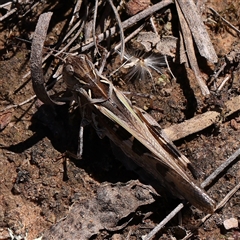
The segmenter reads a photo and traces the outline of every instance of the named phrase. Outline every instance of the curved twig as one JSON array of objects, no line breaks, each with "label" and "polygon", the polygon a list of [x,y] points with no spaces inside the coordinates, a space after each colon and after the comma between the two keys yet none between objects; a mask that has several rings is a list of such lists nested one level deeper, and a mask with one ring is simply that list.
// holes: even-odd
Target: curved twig
[{"label": "curved twig", "polygon": [[43,103],[53,105],[55,104],[60,105],[65,104],[61,102],[57,102],[50,98],[44,86],[45,80],[42,69],[42,51],[47,32],[47,31],[52,14],[52,12],[47,12],[49,13],[44,13],[40,15],[34,34],[32,43],[31,52],[30,62],[31,68],[31,72],[33,88],[36,95]]}]

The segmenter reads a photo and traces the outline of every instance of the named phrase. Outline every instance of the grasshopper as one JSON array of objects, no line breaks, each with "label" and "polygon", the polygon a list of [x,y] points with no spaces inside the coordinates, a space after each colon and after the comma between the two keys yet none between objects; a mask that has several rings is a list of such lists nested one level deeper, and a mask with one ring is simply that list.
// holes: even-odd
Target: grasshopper
[{"label": "grasshopper", "polygon": [[138,165],[144,169],[157,180],[161,183],[164,182],[167,187],[174,195],[183,197],[196,207],[206,212],[213,212],[215,207],[215,203],[201,187],[197,186],[188,170],[194,175],[193,166],[187,158],[179,152],[172,142],[164,135],[159,125],[151,116],[141,109],[132,105],[130,101],[121,91],[117,90],[109,80],[98,73],[93,64],[87,56],[82,54],[78,56],[68,56],[63,68],[63,78],[66,83],[68,88],[72,91],[76,101],[84,110],[84,118],[88,119],[96,130],[100,138],[107,136],[116,145],[120,147],[122,151]]}]

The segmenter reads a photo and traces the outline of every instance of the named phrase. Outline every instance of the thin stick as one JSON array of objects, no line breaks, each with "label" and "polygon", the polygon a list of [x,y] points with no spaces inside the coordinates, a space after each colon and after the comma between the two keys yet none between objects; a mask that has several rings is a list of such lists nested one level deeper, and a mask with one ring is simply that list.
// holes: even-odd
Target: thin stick
[{"label": "thin stick", "polygon": [[122,61],[125,53],[125,48],[124,33],[123,28],[122,24],[123,25],[117,10],[115,6],[112,1],[113,0],[108,0],[108,1],[110,4],[112,8],[118,23],[120,32],[121,44],[121,59]]},{"label": "thin stick", "polygon": [[36,7],[40,2],[41,1],[38,1],[28,9],[21,17],[22,19],[24,17]]},{"label": "thin stick", "polygon": [[173,217],[185,206],[182,203],[180,204],[169,214],[151,231],[147,236],[143,236],[142,239],[145,240],[149,240],[153,238],[157,232],[159,232]]},{"label": "thin stick", "polygon": [[164,55],[164,59],[167,66],[168,70],[170,73],[173,79],[177,79],[176,78],[172,72],[168,63],[168,61],[166,55]]},{"label": "thin stick", "polygon": [[240,34],[240,30],[239,30],[224,18],[220,15],[217,11],[210,7],[209,9],[215,14],[223,20],[223,22],[225,22],[228,26],[234,30],[239,34]]},{"label": "thin stick", "polygon": [[229,200],[238,190],[240,187],[240,183],[238,183],[224,198],[221,202],[217,205],[216,210],[221,209]]},{"label": "thin stick", "polygon": [[227,64],[225,61],[217,72],[215,72],[213,76],[211,76],[209,83],[209,85],[211,85],[213,81],[217,79],[220,73],[223,71]]},{"label": "thin stick", "polygon": [[61,41],[64,42],[65,42],[66,39],[79,27],[82,22],[80,19],[68,32],[64,37],[65,38]]},{"label": "thin stick", "polygon": [[103,71],[108,57],[109,57],[110,53],[111,52],[107,51],[108,50],[104,48],[104,52],[102,56],[101,57],[101,63],[100,67],[98,71],[100,75],[101,75]]},{"label": "thin stick", "polygon": [[[122,23],[122,28],[125,29],[133,25],[139,21],[147,17],[157,11],[173,3],[173,0],[164,0],[152,6],[133,16],[123,22]],[[99,43],[110,36],[116,33],[117,28],[114,26],[107,31],[98,35],[97,40],[98,38],[98,43]],[[85,51],[94,46],[94,43],[92,38],[92,41],[89,43],[83,46],[82,45],[82,51]],[[77,46],[71,49],[71,51],[74,51],[80,48],[81,48],[80,44],[79,46],[78,44]]]},{"label": "thin stick", "polygon": [[[210,184],[216,177],[240,155],[240,148],[233,154],[209,176],[201,185],[202,188],[204,188]],[[153,237],[154,237],[156,233],[160,231],[162,227],[164,227],[184,206],[183,204],[179,204],[169,215],[152,230],[148,235],[143,237],[143,240],[149,240]],[[223,207],[227,202],[240,187],[240,183],[239,183],[225,196],[217,206],[214,211],[214,212],[219,209]],[[192,236],[193,235],[193,231],[197,229],[201,226],[201,224],[205,222],[212,214],[208,214],[203,218],[202,218],[191,233],[187,235],[184,239],[185,240]]]},{"label": "thin stick", "polygon": [[82,159],[83,149],[83,136],[84,128],[82,124],[83,123],[81,123],[79,131],[78,142],[78,149],[77,153],[78,159]]},{"label": "thin stick", "polygon": [[[239,189],[240,187],[240,183],[238,183],[222,200],[217,206],[215,210],[215,211],[221,209],[229,200]],[[186,240],[190,238],[190,237],[194,235],[193,234],[206,220],[212,216],[212,214],[207,214],[207,215],[200,220],[200,221],[189,234],[182,239],[182,240]]]},{"label": "thin stick", "polygon": [[1,110],[0,111],[1,112],[8,110],[12,108],[20,107],[21,106],[31,101],[36,98],[36,95],[31,96],[29,99],[28,99],[18,104],[16,104],[10,105],[5,108]]},{"label": "thin stick", "polygon": [[71,26],[74,21],[76,17],[77,11],[78,13],[80,9],[82,4],[82,0],[78,0],[76,4],[75,5],[72,17],[70,21],[69,26]]},{"label": "thin stick", "polygon": [[2,21],[17,11],[17,8],[14,8],[12,9],[6,13],[6,14],[1,17],[0,18],[0,23]]},{"label": "thin stick", "polygon": [[[146,24],[143,24],[134,31],[127,37],[124,39],[125,43],[129,41],[131,39],[141,31],[145,25]],[[124,63],[118,68],[112,72],[109,76],[111,76],[118,71],[119,71],[120,68],[125,65],[128,60]],[[118,53],[118,49],[121,47],[121,43],[120,43],[116,45],[114,49],[114,53],[115,52],[117,51]],[[108,54],[107,54],[105,59],[107,59],[111,53],[112,52],[108,52]],[[99,72],[101,73],[104,70],[100,68]],[[125,59],[125,54],[124,57]],[[102,66],[104,66],[103,64]]]},{"label": "thin stick", "polygon": [[221,90],[229,79],[232,77],[230,75],[228,76],[224,79],[220,85],[217,90],[217,92],[221,91]]},{"label": "thin stick", "polygon": [[96,38],[96,22],[97,16],[98,4],[98,0],[95,0],[94,14],[93,19],[93,25],[92,29],[93,39],[95,47],[96,50],[99,55],[101,55],[98,49]]},{"label": "thin stick", "polygon": [[156,27],[154,23],[154,20],[152,16],[151,15],[150,20],[151,26],[153,30],[153,32],[159,35]]},{"label": "thin stick", "polygon": [[205,188],[210,185],[217,176],[222,172],[231,164],[235,161],[235,160],[240,154],[240,148],[235,152],[222,164],[207,178],[205,180],[201,185],[202,188]]}]

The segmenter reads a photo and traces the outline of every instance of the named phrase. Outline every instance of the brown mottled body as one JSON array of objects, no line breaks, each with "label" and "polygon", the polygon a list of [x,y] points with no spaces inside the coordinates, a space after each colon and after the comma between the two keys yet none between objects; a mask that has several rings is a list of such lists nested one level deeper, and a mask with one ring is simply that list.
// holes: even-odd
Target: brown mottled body
[{"label": "brown mottled body", "polygon": [[123,93],[115,88],[110,81],[98,74],[93,65],[86,55],[79,56],[69,56],[66,61],[63,71],[63,78],[69,88],[77,98],[79,105],[84,107],[86,111],[85,116],[91,119],[92,123],[100,137],[107,136],[128,156],[137,164],[143,168],[155,178],[166,185],[170,189],[173,194],[182,196],[195,206],[200,209],[207,212],[213,212],[216,203],[210,198],[206,192],[195,184],[193,177],[185,171],[188,169],[192,172],[193,168],[189,160],[177,150],[173,143],[164,136],[159,125],[151,116],[141,109],[133,106]]}]

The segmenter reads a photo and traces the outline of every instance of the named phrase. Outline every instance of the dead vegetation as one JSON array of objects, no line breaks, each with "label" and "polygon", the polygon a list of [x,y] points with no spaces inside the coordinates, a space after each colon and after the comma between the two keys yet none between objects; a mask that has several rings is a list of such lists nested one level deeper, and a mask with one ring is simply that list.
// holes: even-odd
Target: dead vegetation
[{"label": "dead vegetation", "polygon": [[[79,0],[66,3],[57,1],[19,1],[14,3],[6,1],[0,6],[1,14],[1,65],[1,110],[0,114],[1,144],[1,195],[0,239],[34,239],[41,236],[46,239],[217,239],[222,237],[230,239],[239,239],[238,226],[234,225],[228,229],[224,228],[224,221],[232,218],[239,219],[239,167],[237,161],[239,153],[239,116],[240,100],[239,65],[240,47],[238,42],[239,36],[239,11],[237,1],[223,1],[191,2],[166,0],[161,2],[139,1],[83,1]],[[62,61],[70,53],[76,54],[83,53],[89,56],[101,74],[109,78],[120,90],[124,91],[132,102],[146,111],[164,128],[165,133],[189,159],[191,159],[207,179],[201,184],[217,202],[218,206],[213,214],[205,215],[200,211],[168,195],[164,189],[156,192],[145,178],[141,183],[133,179],[137,178],[134,172],[128,171],[115,159],[124,158],[106,139],[99,140],[92,128],[86,127],[84,135],[82,160],[66,160],[65,151],[76,152],[78,146],[79,112],[72,106],[65,104],[70,95],[61,79]],[[36,32],[35,28],[40,15],[47,12],[53,12],[43,17]],[[33,82],[34,93],[30,82],[30,53]],[[24,41],[35,39],[32,45]],[[142,169],[138,174],[144,178]],[[175,217],[181,209],[181,216]]]}]

